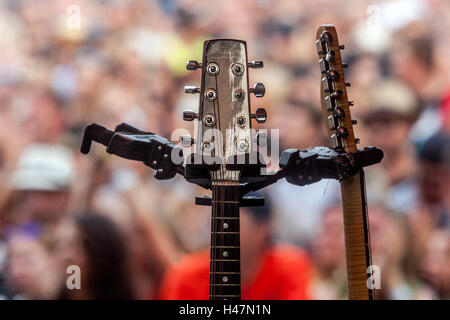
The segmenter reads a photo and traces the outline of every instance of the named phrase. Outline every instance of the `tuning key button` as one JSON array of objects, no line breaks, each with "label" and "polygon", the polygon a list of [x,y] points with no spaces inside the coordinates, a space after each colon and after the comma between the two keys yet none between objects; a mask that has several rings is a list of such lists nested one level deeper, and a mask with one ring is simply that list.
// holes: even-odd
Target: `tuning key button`
[{"label": "tuning key button", "polygon": [[348,63],[343,62],[342,65],[343,68],[348,68]]},{"label": "tuning key button", "polygon": [[331,137],[332,145],[335,150],[339,150],[343,148],[342,147],[341,141],[338,135],[336,134],[332,134]]},{"label": "tuning key button", "polygon": [[186,64],[186,69],[190,71],[193,71],[198,69],[201,68],[201,63],[198,62],[194,60],[189,60]]},{"label": "tuning key button", "polygon": [[323,91],[326,93],[328,93],[332,91],[332,85],[327,77],[324,77],[321,79],[322,83]]},{"label": "tuning key button", "polygon": [[259,123],[264,123],[267,119],[267,113],[265,109],[263,108],[258,108],[255,112],[254,114],[251,114],[251,118],[256,120]]},{"label": "tuning key button", "polygon": [[257,97],[263,97],[265,94],[265,87],[263,83],[256,83],[253,88],[251,88],[249,89],[250,93],[252,93]]},{"label": "tuning key button", "polygon": [[336,128],[336,123],[335,119],[333,115],[329,115],[328,118],[328,123],[330,130],[335,130]]},{"label": "tuning key button", "polygon": [[183,120],[188,121],[192,121],[199,116],[198,115],[198,114],[191,110],[185,110],[183,113]]},{"label": "tuning key button", "polygon": [[343,45],[339,45],[339,49],[342,50],[346,49],[345,48],[345,46]]},{"label": "tuning key button", "polygon": [[184,135],[180,137],[180,141],[182,146],[188,148],[186,147],[191,147],[194,143],[194,139],[190,136],[188,135]]},{"label": "tuning key button", "polygon": [[326,62],[325,58],[321,58],[319,61],[319,64],[320,70],[322,74],[326,74],[326,73],[329,69],[329,65],[327,61]]},{"label": "tuning key button", "polygon": [[352,125],[356,125],[358,123],[357,120],[354,119],[351,121]]},{"label": "tuning key button", "polygon": [[353,106],[354,105],[354,101],[350,100],[351,101],[348,101],[349,106]]},{"label": "tuning key button", "polygon": [[264,65],[263,61],[251,61],[253,62],[249,62],[248,65],[249,68],[257,69],[265,67],[264,66]]},{"label": "tuning key button", "polygon": [[355,138],[355,144],[359,144],[360,143],[360,139],[359,138]]},{"label": "tuning key button", "polygon": [[316,40],[316,49],[319,55],[325,54],[326,52],[324,48],[324,46],[321,40],[319,39],[320,40]]},{"label": "tuning key button", "polygon": [[200,93],[200,88],[195,86],[185,86],[184,89],[185,93],[193,94]]},{"label": "tuning key button", "polygon": [[351,86],[351,82],[350,81],[346,81],[345,84],[348,88],[349,87]]},{"label": "tuning key button", "polygon": [[330,96],[326,96],[325,99],[325,104],[328,112],[329,111],[333,111],[336,106],[336,102],[335,98]]}]

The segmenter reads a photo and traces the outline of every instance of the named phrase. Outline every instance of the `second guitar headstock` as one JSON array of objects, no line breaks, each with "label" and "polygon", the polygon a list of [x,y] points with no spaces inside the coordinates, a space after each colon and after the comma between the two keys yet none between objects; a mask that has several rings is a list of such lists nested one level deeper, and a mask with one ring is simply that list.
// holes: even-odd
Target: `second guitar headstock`
[{"label": "second guitar headstock", "polygon": [[337,33],[335,27],[331,25],[323,25],[318,28],[316,39],[316,48],[319,56],[319,60],[321,76],[321,96],[322,110],[328,119],[327,124],[327,129],[333,147],[336,151],[357,152],[356,144],[360,141],[354,137],[353,126],[357,121],[352,119],[350,109],[354,102],[348,100],[346,88],[350,86],[351,82],[345,81],[344,70],[348,65],[342,62],[341,51],[345,47],[339,44]]}]

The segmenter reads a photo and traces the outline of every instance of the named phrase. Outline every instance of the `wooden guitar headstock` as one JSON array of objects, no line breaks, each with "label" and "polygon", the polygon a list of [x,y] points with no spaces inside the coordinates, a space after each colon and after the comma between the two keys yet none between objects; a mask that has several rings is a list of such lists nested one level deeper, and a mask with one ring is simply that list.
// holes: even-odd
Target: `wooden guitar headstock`
[{"label": "wooden guitar headstock", "polygon": [[322,75],[321,84],[321,93],[322,111],[328,120],[327,124],[327,128],[333,148],[337,151],[356,152],[357,150],[356,145],[359,141],[354,137],[353,126],[357,122],[351,118],[350,106],[354,103],[348,100],[346,88],[351,85],[349,81],[345,81],[344,70],[348,65],[342,62],[341,51],[345,47],[339,44],[338,38],[335,27],[331,25],[323,25],[317,30],[316,42],[316,46],[319,57],[320,70]]}]

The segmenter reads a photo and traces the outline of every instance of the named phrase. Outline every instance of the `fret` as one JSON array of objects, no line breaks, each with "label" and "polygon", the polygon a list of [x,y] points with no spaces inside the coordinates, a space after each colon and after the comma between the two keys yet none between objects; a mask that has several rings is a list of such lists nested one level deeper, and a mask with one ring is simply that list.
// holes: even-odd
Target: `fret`
[{"label": "fret", "polygon": [[211,245],[212,248],[233,248],[231,249],[235,248],[239,249],[241,247],[239,246],[220,246],[222,245],[218,246],[213,246]]},{"label": "fret", "polygon": [[239,220],[239,217],[213,217],[215,216],[211,217],[211,219],[224,219],[235,220]]},{"label": "fret", "polygon": [[240,272],[209,272],[212,274],[223,274],[236,275],[240,275]]},{"label": "fret", "polygon": [[240,262],[240,259],[214,259],[214,261],[219,262]]},{"label": "fret", "polygon": [[239,204],[240,202],[241,201],[237,201],[223,200],[211,200],[211,202],[216,203],[234,204]]},{"label": "fret", "polygon": [[210,284],[210,286],[216,286],[216,287],[220,286],[225,287],[240,286],[240,282],[239,284]]},{"label": "fret", "polygon": [[238,295],[218,295],[214,294],[216,295],[210,295],[210,297],[215,297],[226,298],[230,297],[231,298],[239,298],[242,296]]},{"label": "fret", "polygon": [[210,233],[215,234],[240,234],[240,232],[229,232],[221,231],[219,232],[215,231]]}]

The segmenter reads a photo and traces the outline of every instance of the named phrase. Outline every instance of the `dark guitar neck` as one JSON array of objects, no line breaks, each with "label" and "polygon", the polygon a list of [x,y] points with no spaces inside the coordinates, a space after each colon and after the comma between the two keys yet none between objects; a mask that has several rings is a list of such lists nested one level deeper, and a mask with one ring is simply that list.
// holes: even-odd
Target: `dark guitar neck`
[{"label": "dark guitar neck", "polygon": [[241,297],[240,255],[240,238],[239,213],[240,187],[236,183],[228,184],[224,183],[219,185],[213,185],[212,190],[212,211],[211,234],[210,269],[210,277],[209,300],[239,300]]}]

